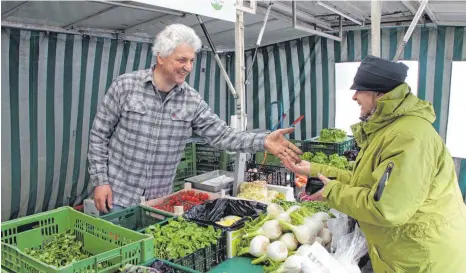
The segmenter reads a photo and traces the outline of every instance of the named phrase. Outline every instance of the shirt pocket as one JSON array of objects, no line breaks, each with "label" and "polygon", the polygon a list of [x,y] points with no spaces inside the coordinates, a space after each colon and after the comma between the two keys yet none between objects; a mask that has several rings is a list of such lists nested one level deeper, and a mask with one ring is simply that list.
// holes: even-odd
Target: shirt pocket
[{"label": "shirt pocket", "polygon": [[121,122],[120,126],[125,135],[125,142],[129,142],[130,144],[135,145],[138,143],[145,143],[149,141],[151,137],[151,131],[153,126],[148,109],[146,105],[142,100],[138,99],[130,99],[123,107],[122,116],[120,122]]},{"label": "shirt pocket", "polygon": [[147,112],[147,108],[143,101],[138,99],[130,99],[124,106],[124,111],[127,112],[141,115],[145,115]]},{"label": "shirt pocket", "polygon": [[194,118],[194,113],[186,110],[184,109],[172,109],[170,113],[170,120],[172,128],[173,136],[190,137],[192,133],[192,122]]}]

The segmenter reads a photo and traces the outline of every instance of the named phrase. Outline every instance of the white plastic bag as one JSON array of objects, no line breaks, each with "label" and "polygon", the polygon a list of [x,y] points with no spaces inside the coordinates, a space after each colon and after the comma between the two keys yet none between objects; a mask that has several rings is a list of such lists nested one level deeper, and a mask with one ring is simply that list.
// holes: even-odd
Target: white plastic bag
[{"label": "white plastic bag", "polygon": [[334,209],[331,209],[330,212],[332,214],[336,217],[332,218],[327,221],[327,225],[332,234],[332,242],[330,243],[329,252],[331,253],[335,252],[338,247],[339,241],[341,237],[349,233],[350,231],[350,222],[351,222],[349,218],[346,214],[340,212]]},{"label": "white plastic bag", "polygon": [[349,273],[362,273],[358,266],[359,260],[368,252],[366,240],[364,235],[357,224],[356,225],[355,230],[348,234],[342,236],[338,241],[338,246],[333,256]]}]

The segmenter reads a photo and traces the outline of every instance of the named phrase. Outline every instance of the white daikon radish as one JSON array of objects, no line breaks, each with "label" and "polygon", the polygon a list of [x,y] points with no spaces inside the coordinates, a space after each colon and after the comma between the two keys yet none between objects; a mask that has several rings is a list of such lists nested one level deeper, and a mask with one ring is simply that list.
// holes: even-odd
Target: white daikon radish
[{"label": "white daikon radish", "polygon": [[269,246],[270,242],[270,240],[266,237],[262,235],[258,235],[251,240],[249,247],[243,249],[236,255],[240,256],[244,255],[248,253],[255,257],[259,257],[265,254],[268,246]]},{"label": "white daikon radish", "polygon": [[262,227],[255,231],[250,233],[246,233],[243,237],[244,238],[249,238],[254,237],[258,235],[263,235],[271,240],[275,240],[279,238],[282,234],[282,230],[280,225],[278,221],[276,220],[269,220],[271,221],[266,221]]},{"label": "white daikon radish", "polygon": [[251,262],[253,264],[258,264],[263,262],[268,258],[273,261],[276,262],[281,262],[285,261],[288,256],[288,250],[284,243],[280,241],[275,241],[269,245],[267,249],[266,254],[256,259]]},{"label": "white daikon radish", "polygon": [[283,242],[286,246],[288,250],[289,251],[293,251],[297,249],[298,247],[298,242],[294,234],[292,233],[286,233],[282,235],[279,240]]}]

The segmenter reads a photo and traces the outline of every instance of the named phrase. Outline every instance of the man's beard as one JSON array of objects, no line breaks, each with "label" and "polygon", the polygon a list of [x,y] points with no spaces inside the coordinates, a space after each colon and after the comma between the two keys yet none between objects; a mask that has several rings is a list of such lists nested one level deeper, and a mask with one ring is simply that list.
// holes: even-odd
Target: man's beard
[{"label": "man's beard", "polygon": [[369,120],[371,116],[375,113],[376,109],[376,107],[374,107],[370,112],[364,115],[362,115],[358,118],[362,121],[365,122]]}]

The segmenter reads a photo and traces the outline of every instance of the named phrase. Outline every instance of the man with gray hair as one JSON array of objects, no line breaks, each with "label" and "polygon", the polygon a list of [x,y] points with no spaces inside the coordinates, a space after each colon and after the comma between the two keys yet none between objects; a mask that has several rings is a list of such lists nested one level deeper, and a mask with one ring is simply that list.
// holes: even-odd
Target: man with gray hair
[{"label": "man with gray hair", "polygon": [[152,50],[157,62],[150,69],[137,71],[119,76],[114,80],[99,107],[90,134],[88,155],[90,179],[95,188],[94,197],[96,208],[100,211],[106,213],[110,210],[115,211],[138,203],[141,196],[151,200],[171,193],[177,166],[180,161],[186,142],[193,132],[202,137],[211,145],[230,150],[253,153],[264,149],[282,159],[298,162],[301,151],[283,136],[292,132],[293,128],[278,130],[269,134],[259,133],[237,132],[228,126],[213,113],[197,91],[190,87],[185,81],[186,76],[191,72],[196,54],[201,48],[201,41],[192,28],[179,24],[173,24],[165,28],[155,39]]}]

